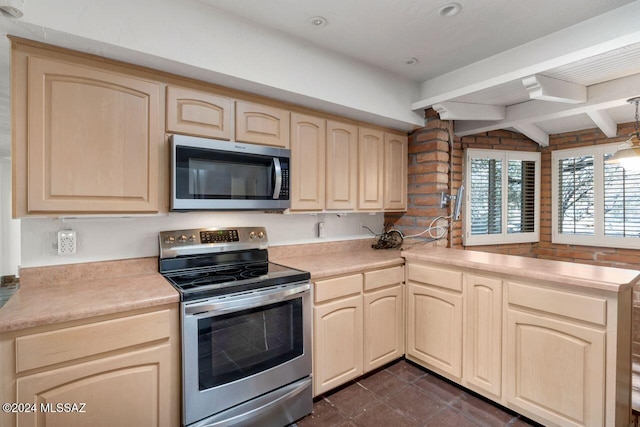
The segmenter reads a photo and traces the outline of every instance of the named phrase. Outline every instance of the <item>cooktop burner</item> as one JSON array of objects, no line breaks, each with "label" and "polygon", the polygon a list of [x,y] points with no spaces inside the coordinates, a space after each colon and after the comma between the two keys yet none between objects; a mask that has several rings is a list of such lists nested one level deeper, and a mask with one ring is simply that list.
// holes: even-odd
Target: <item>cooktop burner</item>
[{"label": "cooktop burner", "polygon": [[164,274],[165,278],[180,292],[182,300],[190,300],[225,294],[245,291],[299,281],[309,280],[309,273],[270,262],[264,262],[242,265],[243,266],[201,268],[196,271],[182,271]]},{"label": "cooktop burner", "polygon": [[179,291],[182,301],[187,301],[232,293],[240,292],[301,281],[309,281],[310,273],[279,265],[268,261],[266,234],[266,229],[259,227],[242,227],[235,229],[180,230],[160,233],[160,250],[159,269],[161,274]]}]

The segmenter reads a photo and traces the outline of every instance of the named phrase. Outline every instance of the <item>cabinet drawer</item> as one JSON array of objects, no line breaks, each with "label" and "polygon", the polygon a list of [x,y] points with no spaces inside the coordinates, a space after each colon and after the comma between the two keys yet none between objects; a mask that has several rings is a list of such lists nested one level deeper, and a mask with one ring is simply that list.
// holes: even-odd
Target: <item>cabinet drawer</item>
[{"label": "cabinet drawer", "polygon": [[317,303],[337,298],[360,293],[362,291],[363,281],[361,273],[349,276],[315,282],[315,302]]},{"label": "cabinet drawer", "polygon": [[462,292],[462,272],[413,264],[408,264],[408,280],[436,286],[460,292]]},{"label": "cabinet drawer", "polygon": [[606,300],[602,298],[580,295],[518,283],[508,282],[508,298],[509,304],[517,305],[593,323],[604,326],[606,325]]},{"label": "cabinet drawer", "polygon": [[387,286],[398,284],[403,282],[403,273],[402,266],[395,267],[364,273],[364,290],[367,291]]},{"label": "cabinet drawer", "polygon": [[16,372],[20,372],[120,349],[161,339],[168,339],[170,333],[171,315],[170,309],[155,312],[142,314],[62,329],[44,332],[16,338]]}]

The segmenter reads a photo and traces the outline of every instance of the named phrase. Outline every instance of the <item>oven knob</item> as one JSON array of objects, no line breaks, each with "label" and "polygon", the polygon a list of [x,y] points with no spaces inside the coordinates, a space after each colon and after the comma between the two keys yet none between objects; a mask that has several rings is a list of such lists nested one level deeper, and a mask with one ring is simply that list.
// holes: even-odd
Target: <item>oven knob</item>
[{"label": "oven knob", "polygon": [[175,240],[174,237],[170,236],[170,237],[165,238],[164,243],[167,244],[173,244]]},{"label": "oven knob", "polygon": [[258,233],[258,237],[261,239],[263,239],[265,237],[265,233],[261,231]]},{"label": "oven knob", "polygon": [[256,233],[253,231],[252,230],[249,234],[250,239],[255,239],[256,237]]},{"label": "oven knob", "polygon": [[181,243],[185,243],[187,241],[187,237],[185,235],[181,235],[178,239],[178,242]]},{"label": "oven knob", "polygon": [[191,235],[188,240],[193,243],[194,242],[196,241],[196,237],[195,235]]}]

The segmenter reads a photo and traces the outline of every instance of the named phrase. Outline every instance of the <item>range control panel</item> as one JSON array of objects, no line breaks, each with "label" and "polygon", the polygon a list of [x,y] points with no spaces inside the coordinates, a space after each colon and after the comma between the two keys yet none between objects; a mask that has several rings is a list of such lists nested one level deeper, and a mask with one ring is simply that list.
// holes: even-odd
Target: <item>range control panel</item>
[{"label": "range control panel", "polygon": [[236,228],[218,228],[165,231],[159,233],[160,258],[170,258],[182,255],[188,255],[251,249],[266,249],[268,245],[268,241],[265,227],[240,227]]},{"label": "range control panel", "polygon": [[201,243],[224,243],[235,242],[239,241],[238,232],[235,228],[232,230],[226,230],[204,231],[200,231],[200,239]]}]

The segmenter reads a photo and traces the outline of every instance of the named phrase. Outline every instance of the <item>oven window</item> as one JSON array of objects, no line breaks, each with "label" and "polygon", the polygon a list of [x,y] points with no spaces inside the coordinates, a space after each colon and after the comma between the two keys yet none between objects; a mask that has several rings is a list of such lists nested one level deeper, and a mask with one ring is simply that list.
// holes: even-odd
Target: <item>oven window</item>
[{"label": "oven window", "polygon": [[198,351],[199,389],[204,390],[247,377],[279,365],[303,354],[303,334],[302,297],[291,300],[220,316],[198,320]]}]

